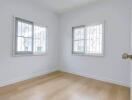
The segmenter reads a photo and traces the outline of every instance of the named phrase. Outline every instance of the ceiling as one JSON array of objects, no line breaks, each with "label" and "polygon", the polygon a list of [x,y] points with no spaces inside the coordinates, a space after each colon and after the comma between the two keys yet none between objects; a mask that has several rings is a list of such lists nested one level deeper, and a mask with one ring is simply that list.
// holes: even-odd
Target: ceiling
[{"label": "ceiling", "polygon": [[62,13],[70,10],[73,9],[83,6],[87,4],[88,4],[98,1],[102,1],[100,0],[33,0],[35,3],[41,5],[39,6],[47,7],[49,9],[54,11],[58,13]]}]

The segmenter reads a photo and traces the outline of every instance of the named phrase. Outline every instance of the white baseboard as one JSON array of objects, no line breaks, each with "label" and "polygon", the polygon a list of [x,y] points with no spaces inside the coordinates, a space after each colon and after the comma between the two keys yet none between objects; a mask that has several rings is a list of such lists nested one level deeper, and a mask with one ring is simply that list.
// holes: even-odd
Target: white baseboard
[{"label": "white baseboard", "polygon": [[127,82],[116,81],[118,80],[109,79],[105,77],[100,77],[95,75],[85,74],[78,72],[72,71],[60,70],[61,71],[73,74],[85,77],[93,79],[98,80],[105,82],[106,82],[119,85],[127,87],[130,87],[130,84],[125,83]]},{"label": "white baseboard", "polygon": [[30,73],[31,74],[24,75],[20,77],[15,78],[10,80],[0,81],[0,87],[1,87],[13,84],[19,82],[33,78],[38,76],[45,75],[52,72],[57,71],[57,69],[49,69],[51,70],[42,71]]},{"label": "white baseboard", "polygon": [[[59,71],[56,69],[49,69],[51,70],[37,72],[31,73],[30,74],[15,78],[11,80],[1,81],[0,82],[0,87],[6,86],[12,84],[26,80],[39,76],[48,74],[49,73],[56,71]],[[106,78],[107,77],[101,77],[93,75],[85,74],[78,72],[73,71],[59,70],[65,72],[70,73],[81,76],[94,79],[106,82],[115,84],[127,87],[130,87],[130,84],[127,84],[127,83],[114,80]]]}]

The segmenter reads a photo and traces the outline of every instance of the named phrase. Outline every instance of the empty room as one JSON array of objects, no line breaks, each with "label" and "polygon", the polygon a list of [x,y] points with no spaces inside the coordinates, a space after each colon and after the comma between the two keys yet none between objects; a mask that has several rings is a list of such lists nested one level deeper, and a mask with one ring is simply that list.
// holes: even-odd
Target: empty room
[{"label": "empty room", "polygon": [[131,94],[132,80],[132,0],[1,0],[0,3],[0,50],[0,100],[130,100],[132,96]]}]

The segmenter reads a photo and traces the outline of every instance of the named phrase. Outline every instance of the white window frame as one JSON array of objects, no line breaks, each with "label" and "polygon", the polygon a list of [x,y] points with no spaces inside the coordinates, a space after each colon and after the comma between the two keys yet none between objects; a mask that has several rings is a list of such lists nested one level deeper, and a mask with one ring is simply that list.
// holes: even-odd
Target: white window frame
[{"label": "white window frame", "polygon": [[[82,56],[98,56],[96,57],[100,56],[100,57],[104,56],[105,52],[104,47],[105,43],[104,45],[105,39],[105,25],[104,21],[102,22],[98,22],[90,24],[77,26],[73,27],[72,28],[72,53],[73,55]],[[98,24],[102,24],[102,32],[103,30],[102,37],[102,45],[101,43],[102,47],[102,53],[98,54],[100,53],[86,53],[85,50],[85,44],[86,40],[85,42],[86,38],[86,35],[85,37],[86,33],[86,27],[89,26],[100,25]],[[77,28],[81,28],[79,27],[84,27],[85,28],[84,39],[84,52],[79,53],[81,52],[75,52],[74,49],[74,29]]]},{"label": "white window frame", "polygon": [[[13,43],[13,56],[42,56],[47,54],[48,48],[48,27],[46,26],[44,26],[36,24],[34,22],[18,17],[14,17],[14,28]],[[17,41],[18,35],[17,37],[18,32],[17,34],[18,27],[17,23],[19,22],[17,21],[21,21],[25,23],[29,23],[32,24],[32,51],[30,52],[26,52],[22,51],[21,53],[21,51],[17,51]],[[41,53],[34,53],[33,50],[34,41],[33,43],[34,39],[34,28],[35,24],[36,26],[45,27],[46,29],[46,51]]]}]

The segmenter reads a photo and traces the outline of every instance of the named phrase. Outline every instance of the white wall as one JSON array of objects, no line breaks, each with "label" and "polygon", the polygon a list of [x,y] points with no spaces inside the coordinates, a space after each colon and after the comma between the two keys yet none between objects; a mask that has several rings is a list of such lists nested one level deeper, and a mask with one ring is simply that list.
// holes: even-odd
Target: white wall
[{"label": "white wall", "polygon": [[[130,62],[121,59],[121,54],[125,52],[129,52],[130,48],[130,11],[127,0],[111,0],[101,3],[94,4],[89,7],[82,8],[68,13],[65,13],[58,17],[59,16],[55,14],[48,10],[39,7],[32,4],[26,0],[4,0],[0,2],[0,13],[1,11],[0,20],[0,77],[0,86],[12,83],[36,76],[42,74],[43,74],[59,69],[58,66],[59,66],[61,70],[78,74],[85,76],[119,84],[128,86],[130,83]],[[48,54],[44,56],[34,56],[12,57],[12,45],[13,23],[13,16],[18,16],[38,23],[44,25],[48,26],[48,47]],[[102,20],[106,20],[105,43],[105,53],[104,57],[77,56],[73,56],[71,53],[71,41],[72,35],[71,30],[72,26],[76,26]],[[58,42],[60,43],[58,46]],[[60,24],[59,22],[60,17]],[[60,30],[57,29],[60,28]]]},{"label": "white wall", "polygon": [[[97,79],[127,86],[131,85],[130,84],[130,61],[122,60],[121,55],[125,52],[130,52],[130,14],[129,1],[127,0],[106,0],[105,2],[101,2],[93,5],[69,12],[65,13],[61,15],[60,25],[61,29],[60,31],[61,45],[61,51],[62,51],[60,55],[60,66],[61,70],[68,72],[69,72]],[[89,23],[95,22],[98,21],[105,21],[105,53],[104,57],[100,57],[82,56],[75,56],[71,54],[72,46],[72,27],[75,26],[81,25],[85,25]]]},{"label": "white wall", "polygon": [[[58,28],[58,15],[55,14],[50,11],[46,10],[32,4],[32,6],[27,0],[23,1],[25,0],[1,0],[0,3],[0,86],[1,86],[19,81],[36,76],[37,75],[43,74],[56,70],[58,65],[58,50],[57,46],[58,42],[57,40]],[[33,21],[45,26],[48,26],[48,54],[44,56],[30,56],[16,57],[12,57],[11,53],[12,53],[12,44],[13,24],[13,16],[16,16]]]}]

